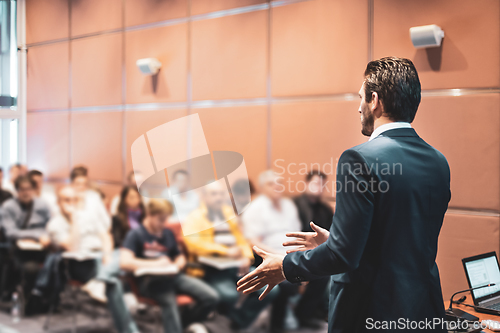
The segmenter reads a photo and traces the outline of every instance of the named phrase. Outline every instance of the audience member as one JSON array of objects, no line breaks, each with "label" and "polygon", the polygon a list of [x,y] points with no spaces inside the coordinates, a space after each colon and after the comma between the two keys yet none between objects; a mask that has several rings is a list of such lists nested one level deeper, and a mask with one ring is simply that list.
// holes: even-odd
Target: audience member
[{"label": "audience member", "polygon": [[120,193],[120,198],[117,210],[117,214],[112,217],[112,228],[111,230],[115,248],[121,248],[124,239],[129,230],[138,228],[140,226],[145,215],[145,207],[141,197],[135,186],[125,186]]},{"label": "audience member", "polygon": [[2,188],[3,176],[3,170],[0,166],[0,206],[7,200],[13,197],[12,193]]},{"label": "audience member", "polygon": [[[323,228],[329,231],[333,218],[333,211],[330,205],[323,200],[323,189],[327,179],[327,175],[318,170],[312,170],[306,176],[306,189],[304,193],[292,199],[297,207],[302,226],[302,231],[307,232],[316,231],[315,228]],[[310,328],[321,328],[321,323],[316,319],[324,319],[327,315],[328,307],[328,303],[325,299],[326,291],[329,281],[329,277],[319,278],[308,283],[302,296],[299,302],[295,308],[295,314],[299,320],[300,326]]]},{"label": "audience member", "polygon": [[39,242],[43,245],[48,245],[48,240],[46,236],[45,227],[50,218],[50,210],[47,204],[42,200],[34,196],[36,184],[27,176],[19,176],[15,181],[15,187],[18,197],[9,199],[2,204],[2,224],[6,237],[11,240],[27,239]]},{"label": "audience member", "polygon": [[[127,181],[125,186],[135,188],[137,192],[139,191],[137,187],[137,181],[141,182],[143,177],[140,172],[136,172],[132,171],[128,174],[127,179]],[[119,193],[112,198],[110,206],[110,212],[112,216],[114,216],[118,214],[118,207],[121,200],[120,195]],[[142,197],[142,201],[147,203],[147,197]],[[143,190],[141,192],[144,194]]]},{"label": "audience member", "polygon": [[[231,193],[235,204],[237,208],[241,208],[245,209],[251,201],[255,195],[255,189],[253,184],[250,180],[246,179],[239,179],[232,185],[231,189]],[[249,191],[246,190],[249,189]]]},{"label": "audience member", "polygon": [[47,228],[53,244],[64,251],[83,252],[93,252],[97,251],[103,253],[103,262],[97,261],[69,262],[69,268],[71,277],[84,283],[96,277],[105,282],[107,302],[117,331],[121,333],[133,333],[138,332],[137,327],[124,303],[122,282],[115,277],[119,269],[119,252],[111,253],[112,243],[111,236],[99,221],[93,219],[90,213],[79,208],[80,198],[72,186],[66,186],[59,191],[58,201],[61,213],[50,220]]},{"label": "audience member", "polygon": [[[181,169],[174,172],[172,176],[171,186],[163,191],[162,197],[166,198],[175,203],[175,210],[172,218],[183,223],[188,215],[199,206],[199,196],[195,191],[191,191],[189,173],[185,170]],[[176,196],[174,200],[171,196]]]},{"label": "audience member", "polygon": [[[274,253],[286,253],[286,249],[282,244],[287,241],[286,233],[301,231],[301,224],[299,220],[297,209],[292,200],[283,197],[282,191],[282,187],[279,182],[279,178],[272,170],[268,170],[261,173],[259,177],[260,195],[254,200],[250,204],[243,214],[242,218],[245,234],[252,244],[266,251]],[[282,331],[284,326],[284,321],[288,304],[289,297],[298,292],[298,286],[286,281],[279,285],[279,293],[273,304],[271,319],[271,327],[273,331]]]},{"label": "audience member", "polygon": [[[130,230],[125,239],[121,249],[120,264],[122,269],[132,272],[141,268],[151,268],[172,267],[179,271],[183,270],[186,263],[185,257],[180,251],[173,233],[168,229],[164,228],[166,221],[173,211],[171,204],[165,200],[152,199],[147,204],[145,217],[142,224],[138,228]],[[181,273],[165,276],[157,276],[149,275],[138,278],[138,284],[140,293],[157,301],[161,307],[164,331],[170,333],[182,333],[182,325],[176,299],[176,292],[191,296],[197,304],[190,311],[189,318],[193,321],[203,321],[219,302],[217,292],[204,282],[196,278]]]},{"label": "audience member", "polygon": [[[13,245],[13,261],[16,267],[14,280],[16,280],[17,274],[20,274],[16,284],[19,283],[23,287],[24,295],[31,295],[31,290],[35,283],[35,279],[41,265],[45,261],[46,253],[43,249],[48,246],[50,242],[46,233],[45,228],[50,218],[50,210],[47,204],[40,199],[35,197],[35,188],[36,184],[26,176],[19,176],[14,182],[18,197],[9,199],[2,204],[2,226],[6,237]],[[32,308],[33,303],[31,297],[27,297],[25,310],[27,314],[33,313]]]},{"label": "audience member", "polygon": [[256,319],[259,314],[272,300],[276,293],[272,294],[261,303],[258,299],[258,293],[250,294],[242,303],[237,305],[240,295],[236,290],[236,283],[238,279],[238,274],[244,274],[248,272],[254,258],[252,250],[239,228],[239,224],[234,217],[234,212],[232,207],[225,205],[226,200],[224,189],[219,182],[213,182],[203,188],[203,204],[196,210],[190,214],[182,226],[185,237],[184,238],[188,251],[193,260],[200,256],[217,256],[240,261],[239,268],[220,270],[204,265],[204,278],[212,287],[216,289],[221,299],[220,309],[232,322],[233,329],[245,329]]},{"label": "audience member", "polygon": [[49,190],[44,184],[43,177],[43,173],[38,170],[30,170],[28,173],[28,177],[36,183],[36,187],[35,192],[37,197],[45,201],[49,206],[52,215],[58,214],[59,207],[57,203],[57,198],[53,191]]},{"label": "audience member", "polygon": [[9,171],[9,179],[4,185],[4,189],[12,193],[13,195],[14,196],[18,196],[17,195],[15,187],[15,181],[17,177],[26,175],[27,170],[25,166],[19,163],[17,163],[10,166]]},{"label": "audience member", "polygon": [[82,197],[82,202],[83,210],[87,211],[91,215],[104,226],[105,230],[109,230],[111,226],[111,218],[108,213],[102,199],[100,194],[89,187],[88,170],[85,166],[78,166],[73,168],[70,174],[71,186],[74,188],[78,195]]}]

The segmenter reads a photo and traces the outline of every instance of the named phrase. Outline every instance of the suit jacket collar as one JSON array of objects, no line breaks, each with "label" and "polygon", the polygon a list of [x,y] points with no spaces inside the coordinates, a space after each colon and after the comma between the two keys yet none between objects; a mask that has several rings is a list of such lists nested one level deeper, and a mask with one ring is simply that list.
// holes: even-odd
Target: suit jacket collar
[{"label": "suit jacket collar", "polygon": [[395,137],[418,137],[418,135],[416,132],[413,128],[401,128],[397,129],[393,129],[385,131],[378,136]]}]

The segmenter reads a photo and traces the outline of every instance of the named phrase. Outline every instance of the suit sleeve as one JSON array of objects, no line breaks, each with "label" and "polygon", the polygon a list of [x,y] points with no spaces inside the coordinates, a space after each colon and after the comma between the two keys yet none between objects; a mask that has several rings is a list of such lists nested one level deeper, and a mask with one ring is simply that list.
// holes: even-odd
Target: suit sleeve
[{"label": "suit sleeve", "polygon": [[366,244],[370,230],[374,211],[374,190],[377,186],[376,178],[371,176],[371,168],[360,153],[354,150],[347,150],[341,155],[337,168],[336,210],[330,230],[330,235],[327,241],[316,248],[312,250],[288,254],[283,261],[283,268],[286,278],[291,282],[298,282],[311,280],[326,276],[343,273],[353,270],[358,266]]}]

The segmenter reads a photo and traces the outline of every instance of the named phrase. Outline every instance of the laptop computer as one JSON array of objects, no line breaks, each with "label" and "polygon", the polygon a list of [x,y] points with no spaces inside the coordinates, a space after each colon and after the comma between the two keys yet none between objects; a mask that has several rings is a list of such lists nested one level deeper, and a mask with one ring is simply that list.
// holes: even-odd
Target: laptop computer
[{"label": "laptop computer", "polygon": [[491,314],[500,315],[500,267],[495,251],[475,256],[462,259],[463,265],[468,282],[469,288],[473,288],[494,283],[494,286],[486,287],[471,291],[472,296],[476,311]]}]

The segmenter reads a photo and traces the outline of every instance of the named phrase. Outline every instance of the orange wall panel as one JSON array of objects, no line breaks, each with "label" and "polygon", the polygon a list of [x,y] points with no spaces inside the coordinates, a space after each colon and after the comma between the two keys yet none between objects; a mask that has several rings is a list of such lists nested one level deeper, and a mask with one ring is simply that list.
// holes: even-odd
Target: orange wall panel
[{"label": "orange wall panel", "polygon": [[436,261],[439,267],[443,295],[446,302],[454,292],[468,288],[467,282],[461,259],[472,256],[492,251],[496,251],[498,256],[500,246],[499,241],[500,237],[499,230],[499,217],[463,215],[448,213],[445,218],[439,239],[438,248],[438,253]]},{"label": "orange wall panel", "polygon": [[[126,95],[127,103],[140,103],[185,101],[187,96],[187,24],[180,24],[171,26],[128,32],[126,34],[125,51],[127,79],[127,93]],[[142,74],[136,65],[136,61],[143,58],[156,58],[163,64],[158,74],[154,76],[150,76]]]},{"label": "orange wall panel", "polygon": [[273,96],[312,95],[357,92],[361,86],[363,74],[368,57],[368,24],[367,20],[368,10],[368,1],[346,1],[314,0],[273,8],[272,13],[271,79]]},{"label": "orange wall panel", "polygon": [[126,26],[131,26],[143,24],[178,18],[184,17],[187,15],[188,5],[188,0],[125,0],[125,22]]},{"label": "orange wall panel", "polygon": [[[496,0],[480,0],[476,1],[458,0],[443,0],[439,1],[427,0],[415,1],[382,0],[374,2],[374,57],[393,56],[410,58],[415,62],[421,81],[423,89],[448,88],[494,87],[500,86],[500,64],[498,60],[500,56],[500,2]],[[436,24],[444,30],[445,34],[441,48],[427,49],[414,49],[409,34],[409,27]]]},{"label": "orange wall panel", "polygon": [[298,194],[304,190],[305,173],[313,169],[319,169],[327,174],[329,183],[325,190],[325,196],[330,197],[334,196],[334,187],[336,176],[336,167],[338,159],[343,151],[356,145],[364,142],[368,139],[361,134],[361,125],[358,110],[358,101],[327,101],[323,102],[311,102],[279,104],[273,105],[271,120],[272,144],[272,167],[282,177],[287,192]]},{"label": "orange wall panel", "polygon": [[68,108],[69,104],[69,46],[67,42],[51,44],[29,48],[27,55],[27,106],[28,110],[40,109],[63,108]]},{"label": "orange wall panel", "polygon": [[266,93],[267,25],[268,15],[266,11],[259,11],[218,18],[192,22],[192,42],[191,51],[193,90],[193,100],[199,100],[246,98],[264,97]]},{"label": "orange wall panel", "polygon": [[191,14],[194,15],[202,14],[217,11],[230,9],[243,7],[253,5],[265,3],[268,1],[264,0],[212,0],[208,1],[204,0],[191,0]]},{"label": "orange wall panel", "polygon": [[258,174],[266,169],[267,111],[265,106],[245,106],[243,107],[224,107],[218,108],[196,109],[192,110],[193,114],[198,112],[208,145],[210,151],[234,151],[243,155],[248,174],[256,186]]},{"label": "orange wall panel", "polygon": [[111,181],[122,181],[122,130],[123,124],[122,122],[123,112],[101,112],[97,113],[87,112],[82,113],[76,112],[72,114],[71,125],[71,137],[72,165],[83,164],[89,168],[89,175],[91,179]]},{"label": "orange wall panel", "polygon": [[122,34],[109,34],[100,36],[71,41],[71,52],[72,60],[71,64],[72,74],[71,86],[72,92],[72,107],[120,104],[122,100]]},{"label": "orange wall panel", "polygon": [[37,169],[43,172],[45,177],[58,178],[66,178],[69,174],[69,155],[70,149],[69,144],[70,140],[69,117],[69,112],[41,112],[39,113],[28,113],[27,118],[27,164],[30,169]]},{"label": "orange wall panel", "polygon": [[122,0],[108,0],[104,1],[100,0],[71,0],[71,35],[75,36],[103,31],[107,30],[116,29],[122,27],[122,19],[123,15]]},{"label": "orange wall panel", "polygon": [[[126,170],[127,174],[132,171],[131,152],[131,145],[136,139],[150,130],[165,123],[188,115],[186,109],[170,109],[168,110],[142,111],[128,111],[125,113],[126,131]],[[178,139],[182,141],[182,138]]]},{"label": "orange wall panel", "polygon": [[414,126],[420,136],[430,144],[443,153],[448,160],[451,172],[451,189],[452,193],[450,206],[462,208],[500,210],[499,190],[500,184],[500,114],[498,108],[500,104],[500,94],[486,94],[481,95],[454,97],[424,97],[415,119]]},{"label": "orange wall panel", "polygon": [[26,0],[26,41],[28,44],[63,38],[67,38],[69,34],[69,23],[68,0]]}]

